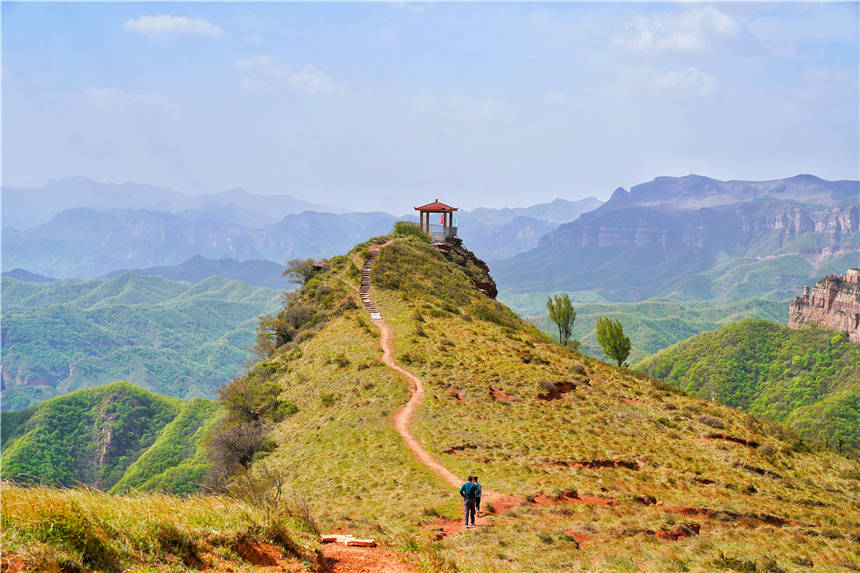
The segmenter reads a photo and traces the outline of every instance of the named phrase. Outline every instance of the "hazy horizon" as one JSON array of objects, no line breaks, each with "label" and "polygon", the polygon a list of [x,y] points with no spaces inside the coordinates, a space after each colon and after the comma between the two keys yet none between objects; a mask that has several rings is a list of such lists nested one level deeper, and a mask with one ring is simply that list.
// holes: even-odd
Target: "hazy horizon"
[{"label": "hazy horizon", "polygon": [[521,206],[593,196],[605,201],[618,186],[629,188],[657,177],[696,174],[723,180],[774,180],[806,172],[830,180],[860,178],[860,137],[858,131],[858,3],[693,4],[421,4],[417,3],[339,4],[33,4],[3,3],[3,186],[40,187],[48,180],[81,175],[101,182],[135,182],[197,195],[241,188],[256,194],[287,194],[310,202],[363,211],[410,212],[414,204],[437,197],[463,208]]}]

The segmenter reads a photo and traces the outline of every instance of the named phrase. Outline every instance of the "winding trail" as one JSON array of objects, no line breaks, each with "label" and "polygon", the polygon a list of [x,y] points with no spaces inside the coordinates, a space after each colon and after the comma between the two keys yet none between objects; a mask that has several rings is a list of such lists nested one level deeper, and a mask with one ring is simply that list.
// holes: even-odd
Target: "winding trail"
[{"label": "winding trail", "polygon": [[[425,384],[420,378],[398,364],[395,359],[394,331],[384,320],[370,297],[370,277],[373,264],[381,248],[391,244],[395,238],[381,245],[374,246],[369,249],[370,254],[362,269],[362,281],[360,292],[362,303],[371,315],[371,319],[380,331],[380,346],[383,352],[382,359],[383,363],[403,376],[409,381],[411,396],[407,403],[398,409],[393,419],[395,429],[420,463],[426,467],[450,486],[459,489],[465,478],[455,474],[434,458],[409,429],[409,425],[426,394]],[[498,514],[524,502],[522,498],[497,493],[484,488],[482,499],[484,504],[490,503],[494,508],[493,513]],[[445,533],[452,533],[464,529],[463,521],[459,519],[446,522]],[[476,521],[477,525],[484,525],[483,512]]]}]

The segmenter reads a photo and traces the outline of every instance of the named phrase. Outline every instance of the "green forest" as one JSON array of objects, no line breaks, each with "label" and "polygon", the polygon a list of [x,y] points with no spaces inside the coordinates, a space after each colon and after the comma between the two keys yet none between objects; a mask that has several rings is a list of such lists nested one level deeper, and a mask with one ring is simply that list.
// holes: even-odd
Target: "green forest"
[{"label": "green forest", "polygon": [[765,320],[747,319],[693,337],[670,347],[640,362],[635,369],[665,381],[695,396],[724,403],[791,426],[804,436],[840,448],[846,445],[860,448],[860,345],[849,342],[846,333],[813,327],[794,330]]},{"label": "green forest", "polygon": [[2,340],[2,366],[4,377],[3,410],[24,408],[51,397],[120,380],[126,380],[150,390],[178,398],[213,397],[215,387],[239,373],[250,356],[248,349],[254,342],[258,316],[273,313],[280,306],[281,292],[214,276],[197,284],[171,281],[160,277],[125,274],[113,279],[67,280],[42,284],[27,283],[3,277]]},{"label": "green forest", "polygon": [[117,382],[55,398],[24,410],[2,413],[2,463],[4,479],[64,486],[84,484],[106,490],[125,491],[130,489],[184,493],[194,491],[211,466],[206,456],[205,437],[220,415],[216,403],[198,398],[188,402],[149,392],[126,382]]}]

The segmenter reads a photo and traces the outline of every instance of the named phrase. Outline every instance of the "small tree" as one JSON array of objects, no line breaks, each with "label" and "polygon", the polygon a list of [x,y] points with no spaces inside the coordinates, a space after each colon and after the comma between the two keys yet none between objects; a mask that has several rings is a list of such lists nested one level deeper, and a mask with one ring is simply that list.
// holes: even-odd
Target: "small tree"
[{"label": "small tree", "polygon": [[556,295],[548,297],[546,305],[549,316],[553,323],[557,326],[559,335],[559,341],[562,345],[566,345],[572,333],[572,329],[576,316],[576,312],[567,293],[560,295]]},{"label": "small tree", "polygon": [[283,272],[283,276],[289,278],[291,282],[303,286],[318,272],[313,259],[293,259],[287,262],[287,269]]},{"label": "small tree", "polygon": [[625,361],[629,355],[631,348],[630,338],[624,335],[622,326],[619,321],[604,316],[598,319],[596,326],[597,339],[603,350],[604,354],[616,361],[619,366],[626,365]]}]

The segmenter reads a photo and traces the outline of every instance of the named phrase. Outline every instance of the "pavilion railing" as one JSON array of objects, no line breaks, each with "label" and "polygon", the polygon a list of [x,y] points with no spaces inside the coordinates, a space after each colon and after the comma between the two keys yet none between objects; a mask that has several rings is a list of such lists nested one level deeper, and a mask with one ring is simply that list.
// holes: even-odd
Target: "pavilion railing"
[{"label": "pavilion railing", "polygon": [[430,224],[429,227],[430,235],[434,241],[444,241],[453,238],[457,236],[457,227],[450,227],[439,224]]}]

